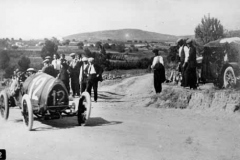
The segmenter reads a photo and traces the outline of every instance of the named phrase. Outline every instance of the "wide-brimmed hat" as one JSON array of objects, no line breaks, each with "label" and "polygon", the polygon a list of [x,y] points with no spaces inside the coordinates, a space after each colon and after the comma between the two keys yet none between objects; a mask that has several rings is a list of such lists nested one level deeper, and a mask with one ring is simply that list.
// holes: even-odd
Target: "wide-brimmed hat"
[{"label": "wide-brimmed hat", "polygon": [[29,68],[28,67],[27,72],[35,72],[35,69],[33,68]]},{"label": "wide-brimmed hat", "polygon": [[49,63],[49,59],[45,59],[42,63]]},{"label": "wide-brimmed hat", "polygon": [[75,53],[71,53],[70,56],[72,57],[76,55]]},{"label": "wide-brimmed hat", "polygon": [[190,38],[185,42],[188,44],[192,43],[193,40]]},{"label": "wide-brimmed hat", "polygon": [[88,59],[89,62],[93,62],[94,60],[95,59],[91,57],[89,58]]},{"label": "wide-brimmed hat", "polygon": [[82,59],[83,63],[84,61],[88,61],[88,58],[87,57],[83,57]]}]

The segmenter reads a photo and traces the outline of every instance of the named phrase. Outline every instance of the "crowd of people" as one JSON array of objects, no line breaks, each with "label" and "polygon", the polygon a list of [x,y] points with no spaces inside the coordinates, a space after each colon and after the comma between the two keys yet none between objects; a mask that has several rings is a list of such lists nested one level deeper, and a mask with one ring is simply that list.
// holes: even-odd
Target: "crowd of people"
[{"label": "crowd of people", "polygon": [[[102,67],[94,62],[94,58],[90,57],[89,58],[73,53],[70,54],[71,58],[71,60],[69,61],[65,59],[65,54],[62,53],[59,58],[58,54],[54,54],[52,60],[52,57],[48,56],[43,60],[43,67],[39,72],[45,73],[49,75],[57,78],[61,80],[64,84],[70,96],[71,93],[72,97],[78,97],[85,91],[87,91],[91,96],[91,92],[93,89],[94,95],[94,101],[97,102],[98,96],[98,82],[103,80],[102,79],[102,75],[103,71]],[[12,95],[16,94],[20,87],[19,85],[22,80],[22,83],[25,79],[33,74],[37,73],[37,72],[34,68],[30,68],[23,74],[17,69],[14,73],[12,86],[10,87],[12,90]]]},{"label": "crowd of people", "polygon": [[[190,89],[197,89],[197,70],[196,49],[193,44],[193,40],[191,39],[183,40],[185,39],[181,39],[177,40],[178,49],[177,60],[178,64],[176,69],[169,79],[173,79],[173,81],[177,78],[181,80],[181,86],[187,88],[185,87],[190,87]],[[162,83],[166,80],[165,75],[164,61],[161,55],[159,55],[159,50],[154,48],[153,52],[155,55],[151,67],[153,69],[154,77],[154,87],[157,94],[161,92],[162,90]]]}]

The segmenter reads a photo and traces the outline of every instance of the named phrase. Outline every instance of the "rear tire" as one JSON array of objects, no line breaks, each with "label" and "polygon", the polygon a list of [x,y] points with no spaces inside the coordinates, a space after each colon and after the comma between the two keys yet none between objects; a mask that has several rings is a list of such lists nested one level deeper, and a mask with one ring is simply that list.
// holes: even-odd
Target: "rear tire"
[{"label": "rear tire", "polygon": [[236,78],[233,68],[231,66],[227,67],[224,71],[223,76],[223,86],[221,87],[226,88],[234,88],[236,84]]},{"label": "rear tire", "polygon": [[78,124],[81,126],[85,126],[87,122],[88,118],[89,119],[91,112],[91,98],[88,92],[83,92],[79,100],[78,109]]},{"label": "rear tire", "polygon": [[0,97],[0,113],[1,117],[5,120],[7,120],[9,115],[9,108],[8,97],[6,91],[7,90],[3,90],[2,92],[1,90]]},{"label": "rear tire", "polygon": [[21,106],[22,110],[23,120],[24,124],[26,125],[28,130],[31,131],[33,126],[33,109],[30,99],[29,95],[25,94],[22,99]]}]

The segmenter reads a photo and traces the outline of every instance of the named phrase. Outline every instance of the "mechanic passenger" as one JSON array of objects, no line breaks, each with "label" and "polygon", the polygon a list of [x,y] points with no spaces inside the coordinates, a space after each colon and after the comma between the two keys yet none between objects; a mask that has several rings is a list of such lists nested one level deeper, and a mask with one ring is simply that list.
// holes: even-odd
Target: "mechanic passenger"
[{"label": "mechanic passenger", "polygon": [[33,68],[28,68],[27,71],[26,75],[27,73],[27,77],[28,77],[36,73],[35,69]]},{"label": "mechanic passenger", "polygon": [[55,75],[55,71],[52,65],[50,65],[50,61],[47,59],[43,61],[44,67],[43,65],[42,72],[50,75],[54,77]]}]

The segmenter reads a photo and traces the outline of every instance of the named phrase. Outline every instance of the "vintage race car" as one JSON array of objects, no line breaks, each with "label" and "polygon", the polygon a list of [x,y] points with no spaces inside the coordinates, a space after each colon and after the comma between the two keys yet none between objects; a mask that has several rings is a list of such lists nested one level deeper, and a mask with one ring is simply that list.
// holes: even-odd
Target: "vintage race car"
[{"label": "vintage race car", "polygon": [[204,45],[204,50],[202,55],[201,68],[201,81],[204,83],[212,82],[217,86],[220,88],[233,88],[237,83],[237,82],[240,78],[240,38],[238,37],[234,37],[230,38],[226,38],[210,42]]},{"label": "vintage race car", "polygon": [[21,109],[23,120],[29,131],[33,126],[34,115],[38,118],[49,119],[55,119],[60,118],[63,116],[77,116],[79,125],[85,125],[90,116],[91,110],[91,103],[90,96],[88,92],[83,92],[79,100],[78,108],[76,108],[73,102],[72,105],[69,105],[69,96],[66,88],[62,81],[44,73],[38,73],[27,78],[21,85],[20,92],[16,95],[12,95],[9,87],[0,92],[0,114],[3,119],[7,120],[9,115],[9,107],[19,106]]}]

